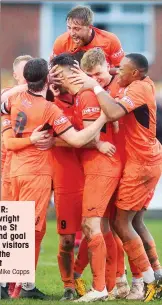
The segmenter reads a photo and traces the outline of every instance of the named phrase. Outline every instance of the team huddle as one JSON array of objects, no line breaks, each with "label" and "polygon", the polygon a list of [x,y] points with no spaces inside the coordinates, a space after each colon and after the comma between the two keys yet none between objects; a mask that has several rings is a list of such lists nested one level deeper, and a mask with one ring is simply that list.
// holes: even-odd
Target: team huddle
[{"label": "team huddle", "polygon": [[[35,201],[35,268],[37,268],[41,243],[46,231],[46,216],[52,188],[54,192],[57,226],[59,236],[58,265],[64,289],[61,301],[86,302],[115,299],[142,300],[146,302],[162,298],[162,268],[159,261],[154,240],[144,222],[143,218],[161,175],[162,165],[162,148],[156,137],[156,107],[154,82],[148,76],[148,60],[141,54],[133,53],[125,55],[119,40],[114,34],[93,27],[93,13],[88,6],[76,6],[67,15],[67,31],[55,40],[49,63],[45,60],[27,55],[17,57],[13,64],[13,76],[17,82],[16,86],[2,90],[1,99],[2,127],[2,171],[1,200]],[[47,299],[47,296],[35,287],[35,283],[2,283],[2,297]],[[88,292],[81,274],[89,263],[92,275],[92,287]],[[74,245],[76,232],[82,230],[82,238],[76,261],[74,257]],[[132,274],[132,284],[130,288],[126,278],[124,256],[126,252]]]}]

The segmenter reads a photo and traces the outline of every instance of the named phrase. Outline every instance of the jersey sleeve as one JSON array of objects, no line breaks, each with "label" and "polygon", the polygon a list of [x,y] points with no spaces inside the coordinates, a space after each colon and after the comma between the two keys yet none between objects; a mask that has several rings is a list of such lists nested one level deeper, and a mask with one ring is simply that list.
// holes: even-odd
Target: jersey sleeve
[{"label": "jersey sleeve", "polygon": [[3,115],[1,119],[1,130],[3,134],[6,130],[11,129],[12,130],[11,120],[10,115]]},{"label": "jersey sleeve", "polygon": [[144,89],[143,91],[142,88],[139,84],[135,84],[126,90],[126,91],[125,95],[118,101],[118,104],[124,109],[126,113],[128,113],[145,104],[146,102],[144,93]]},{"label": "jersey sleeve", "polygon": [[8,98],[1,103],[1,113],[2,115],[6,115],[10,114],[11,110],[11,97]]},{"label": "jersey sleeve", "polygon": [[67,118],[62,110],[55,105],[53,104],[49,104],[49,106],[47,110],[45,115],[45,119],[46,123],[48,123],[53,129],[57,136],[61,135],[62,134],[72,127],[73,127],[71,123],[68,118]]},{"label": "jersey sleeve", "polygon": [[82,92],[80,96],[80,102],[82,114],[82,120],[85,121],[95,121],[100,115],[100,111],[101,111],[100,107],[98,103],[98,101],[95,95],[92,91],[87,91],[89,90]]},{"label": "jersey sleeve", "polygon": [[53,45],[53,50],[51,56],[51,57],[54,56],[58,55],[66,51],[64,50],[63,49],[63,48],[61,36],[59,36],[55,41]]},{"label": "jersey sleeve", "polygon": [[119,66],[119,65],[121,61],[124,56],[124,52],[120,41],[116,35],[112,34],[111,41],[110,53],[109,57],[110,56],[111,64],[112,68],[114,66]]}]

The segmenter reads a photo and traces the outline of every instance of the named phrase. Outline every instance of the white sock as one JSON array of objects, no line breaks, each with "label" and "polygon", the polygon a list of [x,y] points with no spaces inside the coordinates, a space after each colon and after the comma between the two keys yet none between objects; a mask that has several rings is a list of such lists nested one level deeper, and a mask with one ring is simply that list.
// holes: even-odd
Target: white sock
[{"label": "white sock", "polygon": [[155,281],[155,278],[153,269],[150,267],[149,267],[147,271],[143,272],[142,271],[143,277],[143,279],[145,283],[149,284]]},{"label": "white sock", "polygon": [[126,274],[124,274],[120,277],[117,277],[116,279],[116,283],[122,282],[126,282],[127,280]]},{"label": "white sock", "polygon": [[160,278],[162,278],[162,269],[158,269],[160,270],[156,270],[154,271],[155,279],[158,280]]},{"label": "white sock", "polygon": [[5,288],[6,287],[6,283],[0,283],[1,285],[1,287]]},{"label": "white sock", "polygon": [[137,278],[133,277],[132,280],[132,284],[144,283],[143,282],[143,277],[141,278]]},{"label": "white sock", "polygon": [[22,283],[22,288],[27,291],[33,290],[35,287],[35,283],[31,283],[27,282],[28,283]]}]

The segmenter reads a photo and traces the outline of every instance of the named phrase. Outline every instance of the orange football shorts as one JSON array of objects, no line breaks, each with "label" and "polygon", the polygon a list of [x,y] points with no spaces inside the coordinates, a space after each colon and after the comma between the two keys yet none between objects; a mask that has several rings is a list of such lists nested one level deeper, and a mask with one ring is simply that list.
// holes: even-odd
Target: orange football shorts
[{"label": "orange football shorts", "polygon": [[85,178],[85,183],[83,195],[83,207],[82,216],[85,217],[103,217],[106,210],[108,204],[119,182],[119,178],[114,177],[110,177],[98,175],[94,175],[88,174]]},{"label": "orange football shorts", "polygon": [[161,172],[160,165],[155,164],[155,165],[140,164],[136,164],[128,160],[125,166],[124,172],[119,184],[119,186],[116,203],[117,207],[123,210],[130,210],[139,211],[143,208],[147,208],[153,196],[154,191],[157,184],[161,176]]},{"label": "orange football shorts", "polygon": [[55,191],[54,194],[54,199],[56,211],[57,227],[58,233],[61,234],[75,234],[76,232],[81,230],[82,210],[82,204],[83,192],[65,193],[59,193]]},{"label": "orange football shorts", "polygon": [[11,179],[12,188],[13,192],[13,200],[18,201],[35,201],[35,230],[37,231],[41,231],[45,221],[46,217],[47,210],[51,194],[51,176],[45,175],[27,175],[23,176],[20,176],[12,178]]}]

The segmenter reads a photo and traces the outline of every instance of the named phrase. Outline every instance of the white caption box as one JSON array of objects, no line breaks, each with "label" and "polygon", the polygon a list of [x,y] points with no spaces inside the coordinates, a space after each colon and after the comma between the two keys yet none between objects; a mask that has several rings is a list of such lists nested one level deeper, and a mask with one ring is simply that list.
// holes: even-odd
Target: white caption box
[{"label": "white caption box", "polygon": [[28,282],[35,282],[35,202],[27,201],[0,201],[0,282],[15,282],[19,283]]}]

